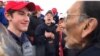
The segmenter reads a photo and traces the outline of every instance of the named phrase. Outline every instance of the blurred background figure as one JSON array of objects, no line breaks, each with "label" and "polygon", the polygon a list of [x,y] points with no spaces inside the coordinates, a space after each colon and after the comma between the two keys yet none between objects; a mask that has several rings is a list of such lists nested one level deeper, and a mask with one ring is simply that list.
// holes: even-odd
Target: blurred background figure
[{"label": "blurred background figure", "polygon": [[59,14],[59,21],[57,25],[57,29],[56,30],[58,33],[57,38],[58,36],[57,40],[59,41],[55,44],[59,44],[57,45],[57,49],[59,54],[56,56],[66,56],[66,52],[67,52],[65,48],[65,41],[64,40],[66,36],[65,33],[66,33],[65,30],[65,26],[64,22],[65,18],[62,13],[60,16]]},{"label": "blurred background figure", "polygon": [[40,7],[42,6],[36,5],[36,9],[39,13],[38,18],[39,18],[41,23],[43,23],[44,19],[44,16],[41,12],[44,10]]},{"label": "blurred background figure", "polygon": [[56,51],[55,40],[57,39],[56,36],[56,31],[57,25],[56,27],[55,23],[52,23],[53,19],[53,14],[51,10],[49,10],[45,15],[44,19],[44,23],[41,24],[37,26],[36,31],[35,29],[36,41],[37,55],[38,56],[56,56]]},{"label": "blurred background figure", "polygon": [[36,5],[36,10],[38,14],[37,17],[40,17],[41,13],[42,10],[43,12],[43,9],[39,6],[41,5]]},{"label": "blurred background figure", "polygon": [[59,20],[58,12],[56,8],[52,8],[51,10],[54,15],[54,18],[55,24],[58,24]]},{"label": "blurred background figure", "polygon": [[34,10],[30,16],[30,21],[28,29],[28,31],[26,32],[30,40],[33,45],[35,44],[35,40],[33,39],[35,39],[35,35],[34,35],[36,27],[40,24],[43,23],[43,19],[40,19],[41,17],[40,18],[41,12],[42,11],[44,10],[38,5],[35,5],[35,12]]},{"label": "blurred background figure", "polygon": [[4,6],[4,2],[2,1],[0,1],[0,21],[3,25],[7,27],[8,26],[8,22],[5,17],[4,14],[5,9]]}]

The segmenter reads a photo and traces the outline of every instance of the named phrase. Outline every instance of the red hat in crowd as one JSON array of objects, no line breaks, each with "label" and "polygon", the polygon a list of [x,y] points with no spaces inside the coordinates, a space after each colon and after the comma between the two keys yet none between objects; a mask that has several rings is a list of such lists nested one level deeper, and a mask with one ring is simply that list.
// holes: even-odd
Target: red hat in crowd
[{"label": "red hat in crowd", "polygon": [[6,11],[10,10],[8,9],[19,10],[25,7],[30,11],[34,11],[35,9],[35,4],[33,2],[29,2],[19,1],[8,1],[6,5],[5,6],[5,11]]},{"label": "red hat in crowd", "polygon": [[53,15],[54,14],[58,13],[57,12],[57,9],[56,8],[52,8]]},{"label": "red hat in crowd", "polygon": [[37,11],[43,11],[43,10],[39,5],[35,5],[36,12]]},{"label": "red hat in crowd", "polygon": [[3,1],[0,0],[0,2],[4,3],[3,2]]}]

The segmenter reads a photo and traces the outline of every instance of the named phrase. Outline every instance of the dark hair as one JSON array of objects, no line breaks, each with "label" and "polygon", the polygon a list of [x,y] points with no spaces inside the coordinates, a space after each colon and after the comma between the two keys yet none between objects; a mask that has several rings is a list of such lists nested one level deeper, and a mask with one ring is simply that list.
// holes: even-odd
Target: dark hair
[{"label": "dark hair", "polygon": [[7,13],[11,15],[12,17],[12,15],[16,10],[9,9],[8,11],[7,9]]},{"label": "dark hair", "polygon": [[89,41],[93,43],[98,42],[100,42],[100,1],[84,1],[83,4],[83,8],[82,13],[84,13],[88,16],[91,17],[96,18],[96,19],[98,22],[98,24],[96,28],[95,27],[95,31],[94,29],[93,31],[89,36],[89,38],[90,36]]},{"label": "dark hair", "polygon": [[60,18],[59,20],[64,20],[64,18]]},{"label": "dark hair", "polygon": [[46,11],[48,12],[44,15],[51,14],[53,17],[54,15],[50,9],[49,11]]}]

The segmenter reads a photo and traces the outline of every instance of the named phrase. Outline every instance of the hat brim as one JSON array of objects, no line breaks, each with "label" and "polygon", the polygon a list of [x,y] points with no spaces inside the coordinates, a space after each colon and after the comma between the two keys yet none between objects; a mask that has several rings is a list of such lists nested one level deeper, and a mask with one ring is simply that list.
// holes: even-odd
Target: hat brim
[{"label": "hat brim", "polygon": [[19,10],[25,7],[30,11],[34,11],[35,9],[35,4],[31,2],[27,3],[25,3],[17,5],[17,6],[12,8],[12,9],[17,10]]},{"label": "hat brim", "polygon": [[43,11],[43,9],[39,9],[42,11]]},{"label": "hat brim", "polygon": [[26,5],[26,6],[29,10],[30,11],[35,11],[35,4],[31,2]]}]

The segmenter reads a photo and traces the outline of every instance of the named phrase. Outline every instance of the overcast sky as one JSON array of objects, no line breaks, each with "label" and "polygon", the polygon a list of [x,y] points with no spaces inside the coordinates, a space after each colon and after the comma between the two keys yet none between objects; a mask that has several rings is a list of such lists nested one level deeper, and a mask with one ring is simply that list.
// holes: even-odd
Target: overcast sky
[{"label": "overcast sky", "polygon": [[55,9],[56,7],[59,13],[66,13],[67,10],[69,10],[67,9],[71,7],[73,3],[75,3],[76,0],[0,0],[1,1],[30,1],[35,3],[36,4],[41,6],[44,11],[41,12],[44,14],[49,10],[55,7]]},{"label": "overcast sky", "polygon": [[57,8],[59,13],[65,13],[69,7],[71,7],[73,3],[75,3],[76,0],[27,0],[33,2],[38,5],[40,5],[43,9],[44,11],[41,13],[45,14],[45,12],[46,12],[54,7]]}]

